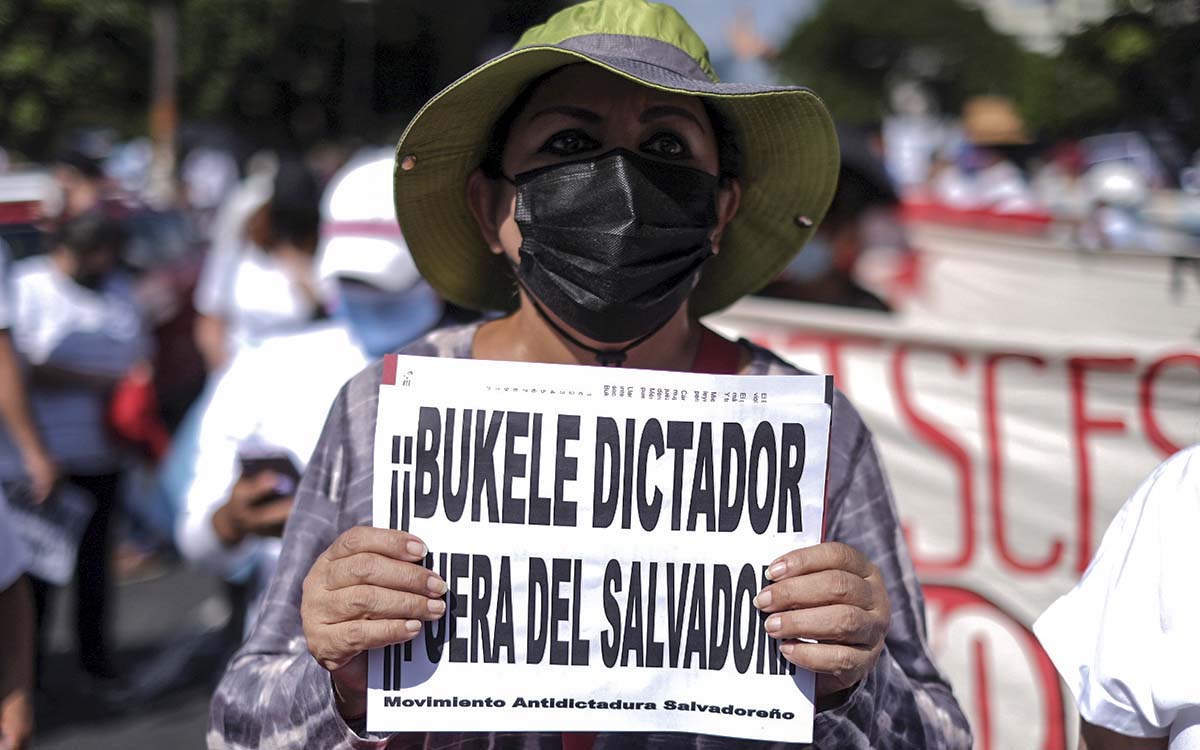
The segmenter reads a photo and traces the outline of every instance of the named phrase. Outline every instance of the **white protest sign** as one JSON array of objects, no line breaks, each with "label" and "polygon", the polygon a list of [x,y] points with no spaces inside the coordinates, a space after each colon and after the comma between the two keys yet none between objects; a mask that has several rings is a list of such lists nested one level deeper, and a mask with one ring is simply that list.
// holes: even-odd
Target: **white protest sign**
[{"label": "white protest sign", "polygon": [[833,384],[828,377],[741,377],[412,357],[389,357],[380,391],[375,450],[374,525],[410,530],[430,546],[425,564],[449,582],[448,613],[407,644],[373,651],[369,658],[368,731],[680,731],[774,741],[811,742],[813,718],[813,675],[785,662],[752,602],[774,557],[821,540]]},{"label": "white protest sign", "polygon": [[58,586],[68,585],[74,575],[79,545],[88,523],[95,511],[95,502],[82,491],[68,483],[62,483],[51,496],[40,502],[35,502],[29,482],[7,482],[4,491],[10,503],[11,520],[27,551],[27,569],[32,575]]}]

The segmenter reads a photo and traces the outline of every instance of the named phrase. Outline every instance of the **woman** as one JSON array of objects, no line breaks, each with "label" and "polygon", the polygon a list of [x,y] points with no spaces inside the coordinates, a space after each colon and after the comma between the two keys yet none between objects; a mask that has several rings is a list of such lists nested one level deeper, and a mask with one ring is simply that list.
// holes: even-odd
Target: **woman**
[{"label": "woman", "polygon": [[[728,304],[774,277],[825,210],[835,185],[837,147],[830,120],[819,100],[807,90],[717,84],[701,40],[671,8],[635,0],[595,0],[572,7],[527,32],[513,51],[476,69],[433,99],[411,123],[399,145],[396,178],[397,211],[416,263],[432,286],[454,303],[512,313],[482,324],[436,332],[404,350],[408,354],[750,374],[798,372],[760,348],[720,339],[695,318]],[[742,747],[747,742],[682,734],[563,736],[556,733],[361,736],[367,649],[408,640],[444,612],[445,582],[419,565],[425,544],[401,532],[365,528],[371,514],[372,443],[379,366],[353,378],[336,401],[301,488],[260,625],[232,664],[213,702],[213,745],[237,747],[490,747],[557,748],[571,746]],[[847,401],[839,396],[834,408],[827,525],[829,543],[791,553],[771,563],[773,583],[757,599],[790,661],[819,673],[815,737],[818,747],[966,747],[970,740],[961,712],[927,654],[921,599],[869,433]]]},{"label": "woman", "polygon": [[210,373],[220,372],[240,347],[271,335],[297,330],[309,323],[318,311],[318,294],[314,287],[312,262],[318,244],[320,187],[313,172],[298,159],[287,158],[251,173],[226,206],[193,298],[198,315],[193,336]]},{"label": "woman", "polygon": [[[114,516],[118,513],[117,491],[122,454],[110,435],[107,409],[114,388],[132,371],[147,370],[148,343],[134,298],[131,280],[117,268],[127,237],[124,228],[95,212],[86,212],[62,224],[52,237],[49,253],[24,259],[13,266],[12,288],[14,297],[13,342],[30,367],[30,399],[34,419],[66,483],[90,497],[95,507],[80,539],[76,562],[75,611],[80,660],[86,672],[96,678],[111,679],[118,676],[110,651],[109,626],[112,581],[109,574]],[[0,431],[0,480],[14,505],[28,497],[29,479],[13,439]],[[37,650],[40,666],[54,592],[50,581],[30,576],[37,612]]]}]

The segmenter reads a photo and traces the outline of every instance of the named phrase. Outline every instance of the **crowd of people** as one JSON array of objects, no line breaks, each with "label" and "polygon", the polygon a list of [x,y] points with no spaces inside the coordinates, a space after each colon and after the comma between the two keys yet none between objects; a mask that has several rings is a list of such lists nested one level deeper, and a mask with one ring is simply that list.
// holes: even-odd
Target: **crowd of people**
[{"label": "crowd of people", "polygon": [[892,116],[883,128],[889,169],[908,201],[933,204],[952,211],[985,213],[990,217],[1058,224],[1059,232],[1048,232],[1052,238],[1086,250],[1185,255],[1200,254],[1200,151],[1187,159],[1179,154],[1183,148],[1170,141],[1164,147],[1149,135],[1135,131],[1100,133],[1084,138],[1047,143],[1037,141],[1029,132],[1011,100],[995,96],[980,96],[967,101],[960,118],[946,120],[914,114]]},{"label": "crowd of people", "polygon": [[[112,657],[113,542],[119,534],[218,575],[242,601],[244,640],[212,700],[211,747],[618,747],[735,747],[739,741],[675,733],[638,735],[470,734],[370,736],[364,725],[366,651],[407,641],[445,613],[446,582],[423,567],[424,542],[407,532],[371,528],[372,451],[380,357],[387,353],[748,375],[788,375],[800,372],[761,346],[726,340],[699,320],[752,292],[886,311],[887,303],[855,284],[851,271],[863,244],[896,245],[896,194],[859,162],[841,158],[832,120],[807,88],[718,83],[695,33],[673,9],[636,0],[590,0],[530,30],[514,50],[466,75],[432,100],[411,123],[397,150],[360,150],[328,173],[300,157],[262,153],[233,173],[224,162],[183,161],[196,175],[188,232],[202,241],[204,261],[190,299],[163,314],[160,277],[130,261],[131,223],[108,199],[113,181],[93,153],[66,151],[55,163],[56,196],[40,223],[42,251],[2,264],[0,302],[0,748],[26,748],[33,729],[32,707],[55,591],[73,583],[79,665],[100,685],[121,683],[127,668]],[[971,744],[966,718],[927,646],[924,605],[871,433],[846,397],[835,395],[831,430],[824,543],[779,557],[756,603],[788,661],[816,673],[816,746],[962,748]],[[1158,738],[1189,718],[1186,695],[1148,718],[1103,701],[1084,701],[1089,727]],[[1042,620],[1047,642],[1067,640],[1062,622],[1105,598],[1093,592],[1122,539],[1113,531],[1078,595]],[[1056,659],[1064,673],[1080,671],[1084,695],[1095,680],[1121,680],[1088,669],[1086,648]],[[127,496],[130,474],[155,472],[150,512]],[[1130,618],[1098,622],[1096,638],[1124,638]],[[976,172],[1001,174],[999,153],[980,148]],[[1136,709],[1160,704],[1154,689],[1138,687]],[[1145,495],[1119,521],[1149,508]],[[350,586],[373,595],[347,597]]]},{"label": "crowd of people", "polygon": [[[228,581],[234,594],[249,596],[247,630],[257,610],[254,602],[269,578],[297,483],[339,387],[366,365],[444,321],[447,306],[419,275],[396,224],[390,194],[392,159],[385,149],[356,152],[325,185],[306,160],[261,153],[208,216],[201,210],[184,212],[206,251],[191,299],[171,300],[172,320],[161,320],[161,277],[129,262],[131,223],[119,199],[120,187],[99,158],[75,149],[60,155],[53,168],[55,190],[39,223],[41,249],[18,259],[5,258],[0,293],[0,473],[5,613],[17,613],[28,594],[29,615],[2,615],[8,643],[31,642],[29,669],[3,670],[11,691],[0,716],[0,738],[23,748],[32,722],[30,689],[43,670],[51,612],[59,587],[73,591],[79,665],[101,691],[127,685],[130,668],[114,659],[111,631],[115,541],[125,541],[130,565],[177,556]],[[173,358],[181,349],[203,364],[203,383],[163,404],[158,392],[174,395],[190,357]],[[173,323],[184,308],[195,308],[187,330]],[[138,483],[136,475],[150,473],[155,481]],[[166,292],[184,295],[186,285]]]}]

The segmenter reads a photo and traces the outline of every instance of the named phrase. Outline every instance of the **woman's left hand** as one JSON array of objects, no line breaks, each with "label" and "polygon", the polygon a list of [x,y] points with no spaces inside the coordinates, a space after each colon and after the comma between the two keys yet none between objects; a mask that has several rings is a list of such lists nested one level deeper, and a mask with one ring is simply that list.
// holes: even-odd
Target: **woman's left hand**
[{"label": "woman's left hand", "polygon": [[[766,576],[774,582],[763,589],[754,601],[759,610],[770,614],[765,623],[768,634],[782,641],[780,649],[786,659],[797,666],[817,673],[816,692],[818,697],[830,695],[854,686],[872,669],[882,649],[890,620],[890,601],[878,568],[859,551],[843,543],[828,542],[787,553],[771,563]],[[816,640],[812,644],[797,639]]]}]

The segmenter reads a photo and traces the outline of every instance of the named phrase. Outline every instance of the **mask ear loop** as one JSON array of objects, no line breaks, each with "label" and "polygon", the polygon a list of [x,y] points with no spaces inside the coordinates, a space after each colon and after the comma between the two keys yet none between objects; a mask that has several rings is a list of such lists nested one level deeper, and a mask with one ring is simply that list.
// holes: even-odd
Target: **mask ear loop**
[{"label": "mask ear loop", "polygon": [[627,359],[628,352],[646,341],[659,331],[672,319],[668,318],[643,335],[626,345],[618,349],[603,349],[592,346],[580,340],[549,316],[535,296],[524,283],[517,272],[516,264],[509,260],[509,264],[512,268],[514,277],[519,285],[525,292],[540,318],[545,322],[558,334],[577,347],[594,355],[598,365],[608,367],[621,367]]}]

